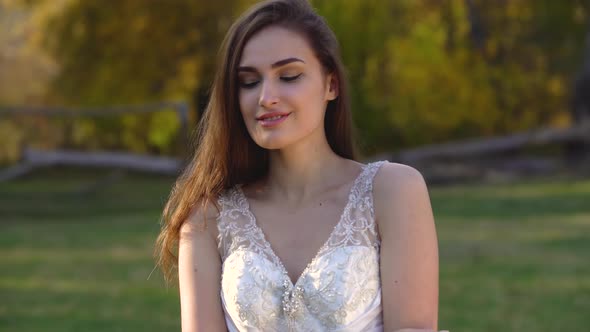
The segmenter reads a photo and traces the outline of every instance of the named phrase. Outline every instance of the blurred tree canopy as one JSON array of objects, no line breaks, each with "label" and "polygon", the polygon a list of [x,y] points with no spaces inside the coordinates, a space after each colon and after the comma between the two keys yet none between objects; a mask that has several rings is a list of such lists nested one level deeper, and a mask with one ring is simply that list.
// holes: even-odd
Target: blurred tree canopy
[{"label": "blurred tree canopy", "polygon": [[[569,100],[573,75],[579,68],[590,21],[590,5],[584,0],[557,1],[551,0],[492,1],[476,0],[387,0],[311,0],[313,4],[332,26],[339,38],[351,85],[353,109],[364,152],[372,153],[452,139],[508,133],[541,125],[567,125],[569,121]],[[188,99],[195,109],[202,109],[206,102],[221,40],[235,17],[255,0],[228,0],[206,1],[184,0],[155,1],[131,0],[105,2],[89,0],[11,0],[36,12],[40,26],[35,37],[57,62],[60,68],[52,85],[53,99],[69,105],[84,106],[138,103],[166,99]],[[163,152],[172,139],[156,132],[175,129],[173,120],[160,117],[151,128]],[[133,136],[126,145],[135,150],[145,150],[141,136]],[[122,130],[141,131],[143,121],[129,120]]]},{"label": "blurred tree canopy", "polygon": [[347,36],[342,42],[345,61],[349,67],[354,96],[355,114],[369,149],[380,150],[457,138],[508,133],[544,124],[564,124],[568,118],[568,103],[571,75],[580,65],[590,6],[582,1],[525,0],[521,1],[471,1],[467,0],[427,1],[389,1],[369,0],[345,1],[317,0],[317,6],[333,25],[339,36]]}]

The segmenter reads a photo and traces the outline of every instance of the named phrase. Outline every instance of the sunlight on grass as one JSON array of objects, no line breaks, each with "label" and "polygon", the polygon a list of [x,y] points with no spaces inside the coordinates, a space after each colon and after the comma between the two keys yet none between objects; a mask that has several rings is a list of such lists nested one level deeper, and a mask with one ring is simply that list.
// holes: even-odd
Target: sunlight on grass
[{"label": "sunlight on grass", "polygon": [[[162,206],[173,179],[151,179],[147,177],[125,177],[121,182],[87,196],[52,195],[62,190],[67,191],[89,182],[87,175],[80,173],[62,187],[53,189],[63,179],[38,177],[34,179],[0,186],[0,215],[6,216],[0,225],[0,296],[0,324],[14,331],[146,331],[180,330],[179,295],[174,287],[167,289],[158,270],[147,280],[154,267],[152,252]],[[439,327],[454,331],[578,331],[590,326],[590,316],[584,314],[590,306],[590,211],[590,181],[563,180],[511,184],[444,187],[430,189],[439,238],[440,258],[440,307]]]}]

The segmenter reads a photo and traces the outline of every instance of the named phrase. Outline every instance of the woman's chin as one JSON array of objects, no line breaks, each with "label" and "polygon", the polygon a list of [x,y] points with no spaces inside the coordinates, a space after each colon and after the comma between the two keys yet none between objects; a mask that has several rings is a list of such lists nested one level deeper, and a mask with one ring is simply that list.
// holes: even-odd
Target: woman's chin
[{"label": "woman's chin", "polygon": [[260,139],[254,141],[261,147],[268,150],[276,150],[281,149],[287,146],[288,145],[288,141],[282,138],[274,137],[267,137]]},{"label": "woman's chin", "polygon": [[277,150],[281,149],[285,146],[284,144],[280,144],[277,142],[265,142],[263,143],[259,143],[258,145],[262,148],[269,150]]}]

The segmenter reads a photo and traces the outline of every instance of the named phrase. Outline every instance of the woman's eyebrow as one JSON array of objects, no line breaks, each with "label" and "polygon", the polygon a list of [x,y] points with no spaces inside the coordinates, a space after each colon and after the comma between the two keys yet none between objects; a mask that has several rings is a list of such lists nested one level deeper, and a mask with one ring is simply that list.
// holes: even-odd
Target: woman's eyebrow
[{"label": "woman's eyebrow", "polygon": [[[285,59],[281,60],[280,60],[276,62],[271,65],[271,68],[275,68],[283,66],[293,62],[300,62],[305,63],[304,61],[298,58],[293,57]],[[240,66],[238,69],[239,72],[257,72],[257,71],[254,67],[246,66]]]}]

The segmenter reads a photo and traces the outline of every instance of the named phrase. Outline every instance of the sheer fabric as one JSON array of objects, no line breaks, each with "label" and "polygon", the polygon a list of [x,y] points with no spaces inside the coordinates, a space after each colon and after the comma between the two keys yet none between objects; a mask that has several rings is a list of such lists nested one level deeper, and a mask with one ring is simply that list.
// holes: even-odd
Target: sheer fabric
[{"label": "sheer fabric", "polygon": [[385,160],[365,165],[351,188],[346,205],[338,222],[327,240],[293,285],[285,268],[258,226],[240,184],[228,190],[218,198],[221,209],[217,222],[219,232],[218,247],[222,260],[221,298],[226,321],[229,331],[383,331],[382,317],[381,288],[379,269],[380,242],[374,219],[372,188],[373,178]]}]

